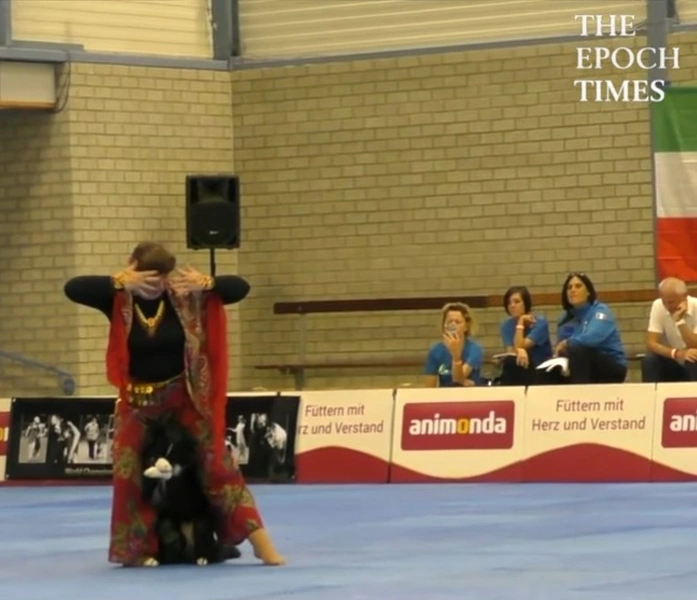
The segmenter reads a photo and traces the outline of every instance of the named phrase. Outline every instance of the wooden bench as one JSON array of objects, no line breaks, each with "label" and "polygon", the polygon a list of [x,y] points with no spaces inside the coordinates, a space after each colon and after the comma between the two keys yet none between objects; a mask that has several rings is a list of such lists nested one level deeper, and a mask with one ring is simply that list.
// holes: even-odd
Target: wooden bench
[{"label": "wooden bench", "polygon": [[[295,390],[303,390],[305,383],[307,370],[367,369],[379,368],[384,369],[397,368],[422,369],[425,361],[425,353],[422,357],[400,358],[392,360],[382,358],[370,361],[364,359],[352,361],[331,361],[314,362],[310,361],[304,362],[261,365],[255,365],[255,370],[266,371],[277,371],[282,374],[294,376]],[[641,352],[628,353],[627,357],[630,362],[640,361],[645,355]],[[488,355],[484,361],[486,365],[495,366],[499,362]]]},{"label": "wooden bench", "polygon": [[[462,296],[403,298],[341,300],[320,300],[289,302],[281,302],[274,304],[273,311],[275,315],[297,315],[300,319],[299,359],[295,362],[276,364],[255,365],[255,369],[261,371],[276,371],[282,374],[294,376],[295,390],[302,390],[305,385],[307,370],[369,369],[398,369],[402,368],[417,369],[423,367],[425,355],[417,357],[412,356],[387,359],[380,357],[369,358],[365,357],[348,361],[305,361],[306,316],[312,314],[372,312],[438,311],[448,302],[462,302],[474,309],[501,308],[502,295],[489,295],[487,296]],[[602,300],[607,303],[651,303],[656,297],[656,289],[644,290],[612,291],[602,293]],[[559,306],[559,293],[534,294],[535,307]],[[627,354],[630,361],[639,360],[645,355],[639,351]],[[486,358],[486,364],[493,365],[496,361],[490,356]]]}]

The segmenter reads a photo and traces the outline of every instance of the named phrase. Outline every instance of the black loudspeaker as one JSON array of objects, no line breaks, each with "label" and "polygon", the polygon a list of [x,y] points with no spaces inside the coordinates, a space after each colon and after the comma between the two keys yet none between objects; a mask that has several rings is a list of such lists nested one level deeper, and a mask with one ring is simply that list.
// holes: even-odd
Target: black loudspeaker
[{"label": "black loudspeaker", "polygon": [[186,179],[186,226],[187,248],[192,249],[235,249],[240,247],[240,193],[239,178],[235,176],[189,175]]}]

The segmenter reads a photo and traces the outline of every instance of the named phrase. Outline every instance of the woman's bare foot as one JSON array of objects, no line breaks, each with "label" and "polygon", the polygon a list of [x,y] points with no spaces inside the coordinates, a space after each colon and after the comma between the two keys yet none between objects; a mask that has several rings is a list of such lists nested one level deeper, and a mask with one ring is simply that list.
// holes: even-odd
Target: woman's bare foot
[{"label": "woman's bare foot", "polygon": [[275,551],[265,555],[260,555],[255,552],[255,557],[262,561],[266,566],[281,566],[286,564],[286,559],[281,555]]},{"label": "woman's bare foot", "polygon": [[276,552],[265,556],[260,556],[255,553],[255,557],[262,561],[266,566],[282,566],[286,564],[286,558]]},{"label": "woman's bare foot", "polygon": [[121,565],[126,568],[131,568],[146,567],[150,568],[159,566],[159,561],[152,557],[145,557],[132,563],[130,563]]},{"label": "woman's bare foot", "polygon": [[259,529],[250,535],[249,540],[253,547],[255,557],[262,561],[266,566],[278,566],[285,565],[286,561],[284,557],[278,553],[268,533],[265,529]]}]

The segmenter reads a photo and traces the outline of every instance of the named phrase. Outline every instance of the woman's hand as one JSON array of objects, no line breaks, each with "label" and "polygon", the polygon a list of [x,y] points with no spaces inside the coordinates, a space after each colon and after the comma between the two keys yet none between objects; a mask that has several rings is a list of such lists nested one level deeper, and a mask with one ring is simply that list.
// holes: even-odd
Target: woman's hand
[{"label": "woman's hand", "polygon": [[199,292],[211,288],[213,282],[212,277],[203,274],[188,266],[176,269],[170,277],[171,287],[175,294],[183,296],[193,293]]},{"label": "woman's hand", "polygon": [[443,336],[443,343],[445,344],[453,359],[459,359],[461,358],[465,340],[464,341],[464,336],[460,336],[458,333],[454,333],[446,332]]},{"label": "woman's hand", "polygon": [[566,351],[568,345],[568,341],[566,340],[562,340],[564,341],[558,343],[555,348],[554,352],[554,356],[556,357],[564,355]]},{"label": "woman's hand", "polygon": [[529,364],[529,357],[527,352],[524,348],[520,348],[516,350],[516,364],[521,367],[528,368]]},{"label": "woman's hand", "polygon": [[112,277],[117,288],[121,288],[131,293],[153,294],[160,290],[162,285],[162,276],[156,271],[137,271],[134,263]]},{"label": "woman's hand", "polygon": [[529,314],[525,314],[518,318],[517,325],[520,326],[525,327],[529,327],[535,323],[535,318],[533,315]]}]

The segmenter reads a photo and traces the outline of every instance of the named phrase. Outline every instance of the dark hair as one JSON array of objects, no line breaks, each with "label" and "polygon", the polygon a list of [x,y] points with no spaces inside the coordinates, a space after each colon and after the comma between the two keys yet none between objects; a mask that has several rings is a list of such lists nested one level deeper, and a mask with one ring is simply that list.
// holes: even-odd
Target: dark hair
[{"label": "dark hair", "polygon": [[176,257],[171,253],[161,244],[153,242],[142,242],[135,247],[131,255],[131,260],[136,261],[136,270],[143,271],[156,271],[162,275],[167,275],[175,269],[176,265]]},{"label": "dark hair", "polygon": [[577,272],[570,272],[567,276],[563,284],[561,294],[561,304],[566,313],[559,323],[561,325],[571,321],[574,317],[573,312],[573,308],[568,299],[567,291],[567,287],[571,279],[576,278],[580,279],[584,284],[589,293],[588,302],[591,304],[596,301],[597,295],[595,287],[592,281],[585,273]]},{"label": "dark hair", "polygon": [[526,314],[530,312],[532,308],[532,299],[529,290],[524,286],[513,286],[506,291],[503,297],[503,307],[507,314],[509,314],[508,306],[511,296],[515,294],[519,294],[523,302]]}]

